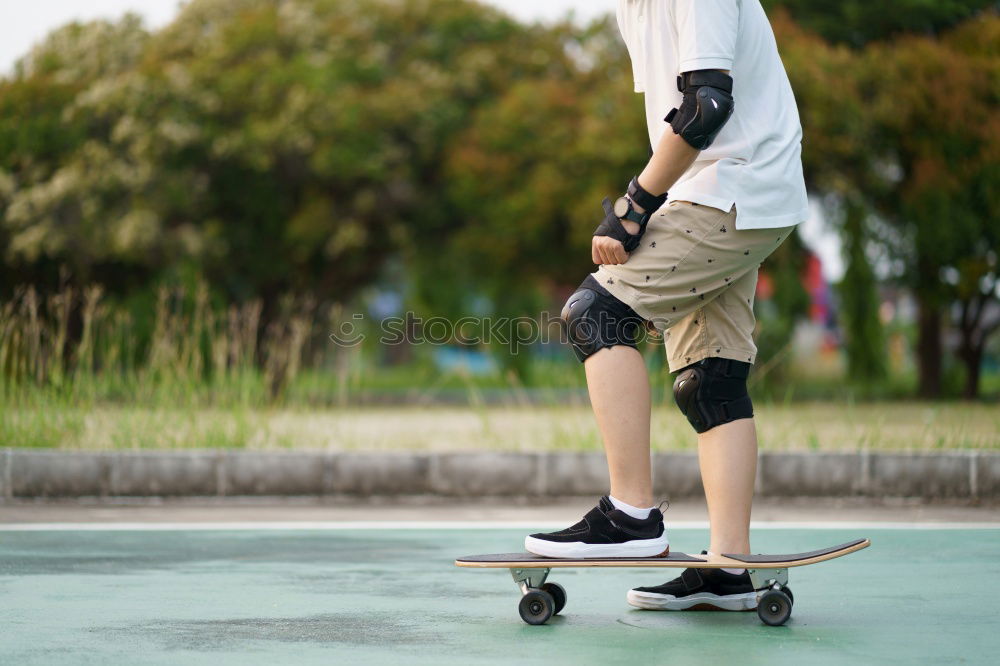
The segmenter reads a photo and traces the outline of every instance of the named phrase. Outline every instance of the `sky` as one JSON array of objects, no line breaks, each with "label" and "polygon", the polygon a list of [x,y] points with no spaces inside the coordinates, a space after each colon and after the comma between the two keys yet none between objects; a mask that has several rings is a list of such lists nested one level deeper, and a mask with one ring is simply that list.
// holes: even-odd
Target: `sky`
[{"label": "sky", "polygon": [[[169,22],[183,3],[176,0],[0,0],[0,76],[11,72],[14,63],[51,30],[70,21],[100,18],[117,18],[128,10],[142,15],[148,28],[157,28]],[[584,21],[614,10],[618,0],[483,0],[507,11],[520,19],[547,21],[561,18],[571,11],[578,20]],[[838,281],[844,271],[837,234],[823,223],[821,212],[813,205],[813,215],[801,228],[803,240],[819,254],[822,261],[824,277]]]},{"label": "sky", "polygon": [[[177,0],[0,0],[0,73],[8,73],[17,59],[29,50],[32,44],[39,40],[52,29],[75,19],[116,18],[129,10],[142,15],[148,27],[158,27],[170,21],[182,3]],[[560,18],[572,10],[578,19],[585,20],[614,10],[617,0],[484,0],[489,4],[498,6],[521,19],[546,21]]]}]

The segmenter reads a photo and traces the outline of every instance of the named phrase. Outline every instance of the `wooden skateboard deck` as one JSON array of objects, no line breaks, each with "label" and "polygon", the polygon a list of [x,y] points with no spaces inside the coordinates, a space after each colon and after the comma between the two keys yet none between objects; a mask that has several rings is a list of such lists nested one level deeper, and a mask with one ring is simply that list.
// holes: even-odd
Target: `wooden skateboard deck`
[{"label": "wooden skateboard deck", "polygon": [[544,557],[525,552],[466,556],[456,559],[455,564],[460,567],[497,568],[555,568],[578,567],[666,567],[689,568],[743,568],[749,565],[759,569],[786,568],[801,566],[836,558],[869,547],[869,539],[860,539],[828,548],[803,553],[774,555],[753,555],[729,554],[706,556],[672,552],[664,558],[607,558],[569,559]]},{"label": "wooden skateboard deck", "polygon": [[868,547],[871,540],[864,538],[809,552],[789,554],[729,554],[706,556],[673,552],[664,557],[569,559],[543,557],[529,553],[509,553],[474,555],[456,559],[455,564],[460,567],[473,568],[508,568],[523,594],[519,609],[522,619],[531,624],[542,624],[562,610],[566,599],[565,590],[558,584],[545,581],[551,569],[575,567],[644,567],[713,569],[724,568],[747,568],[757,594],[758,616],[768,625],[782,625],[790,615],[794,598],[787,584],[787,570],[840,557]]}]

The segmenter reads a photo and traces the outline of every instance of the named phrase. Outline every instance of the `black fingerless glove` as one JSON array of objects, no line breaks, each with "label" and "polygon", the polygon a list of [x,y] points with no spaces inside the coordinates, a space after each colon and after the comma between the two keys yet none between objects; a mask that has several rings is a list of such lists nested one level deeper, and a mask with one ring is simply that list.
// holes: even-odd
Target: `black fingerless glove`
[{"label": "black fingerless glove", "polygon": [[[605,218],[595,231],[593,236],[608,236],[621,242],[625,250],[630,253],[637,248],[646,229],[647,224],[652,215],[665,202],[667,197],[666,193],[656,196],[652,195],[644,190],[638,183],[637,177],[634,177],[629,184],[627,191],[628,198],[619,200],[627,204],[626,209],[621,216],[615,211],[615,206],[607,197],[603,200],[602,205],[605,212]],[[628,233],[621,222],[622,217],[638,223],[640,228],[637,234]],[[629,200],[636,202],[645,212],[641,214],[634,210]]]},{"label": "black fingerless glove", "polygon": [[626,231],[620,220],[614,211],[613,205],[610,199],[606,198],[601,202],[606,216],[595,231],[593,236],[608,236],[621,242],[627,252],[631,252],[637,248],[644,233],[649,218],[648,214],[642,216],[643,220],[639,222],[640,230],[638,234],[631,234]]}]

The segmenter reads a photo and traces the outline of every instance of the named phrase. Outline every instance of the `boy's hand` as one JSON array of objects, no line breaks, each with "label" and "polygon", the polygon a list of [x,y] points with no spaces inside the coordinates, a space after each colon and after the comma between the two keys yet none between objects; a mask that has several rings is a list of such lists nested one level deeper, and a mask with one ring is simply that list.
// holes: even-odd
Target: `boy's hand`
[{"label": "boy's hand", "polygon": [[[609,236],[593,236],[592,241],[592,259],[595,264],[624,264],[629,257],[622,242]],[[634,235],[638,233],[640,229],[637,223],[627,220],[620,220],[621,224],[627,233]]]},{"label": "boy's hand", "polygon": [[[595,264],[624,264],[627,260],[629,251],[637,247],[644,229],[637,223],[631,220],[621,219],[615,214],[610,199],[605,199],[602,203],[605,213],[605,219],[597,229],[592,240],[592,259]],[[642,213],[642,209],[633,203],[633,208]]]}]

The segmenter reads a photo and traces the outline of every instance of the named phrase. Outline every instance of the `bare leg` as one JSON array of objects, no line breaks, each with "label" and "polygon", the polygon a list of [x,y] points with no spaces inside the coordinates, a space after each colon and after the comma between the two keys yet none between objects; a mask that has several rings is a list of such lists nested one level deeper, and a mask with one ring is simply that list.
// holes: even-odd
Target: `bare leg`
[{"label": "bare leg", "polygon": [[749,526],[757,461],[757,440],[754,420],[749,418],[734,421],[716,427],[698,435],[699,462],[708,508],[711,534],[709,552],[716,553],[750,553]]},{"label": "bare leg", "polygon": [[603,440],[609,468],[611,494],[618,499],[637,507],[653,506],[650,448],[650,390],[648,374],[642,355],[634,348],[626,346],[616,346],[603,349],[586,360],[585,368],[591,402]]}]

